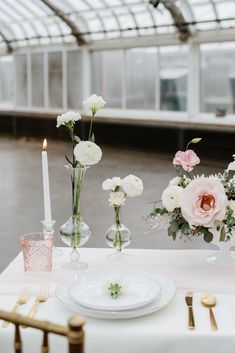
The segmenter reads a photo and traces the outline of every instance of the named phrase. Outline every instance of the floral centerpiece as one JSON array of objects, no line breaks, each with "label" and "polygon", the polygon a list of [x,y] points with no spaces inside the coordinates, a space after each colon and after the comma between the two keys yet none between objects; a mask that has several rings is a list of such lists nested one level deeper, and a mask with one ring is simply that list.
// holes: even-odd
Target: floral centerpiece
[{"label": "floral centerpiece", "polygon": [[93,94],[86,100],[83,103],[86,110],[91,113],[89,131],[87,140],[83,141],[81,139],[76,132],[76,123],[81,120],[81,115],[77,112],[70,111],[58,116],[57,119],[57,128],[62,126],[66,128],[70,137],[72,144],[72,157],[65,156],[68,163],[65,167],[69,172],[72,184],[72,215],[65,224],[62,225],[60,229],[61,238],[67,245],[72,247],[73,250],[70,257],[71,261],[68,265],[66,263],[64,267],[75,269],[83,268],[86,266],[79,261],[79,255],[77,251],[77,248],[85,244],[89,238],[91,233],[90,228],[82,219],[80,211],[80,199],[82,186],[86,170],[91,166],[98,163],[103,155],[101,149],[95,142],[95,136],[93,132],[93,121],[96,114],[99,109],[103,108],[106,103],[103,98]]},{"label": "floral centerpiece", "polygon": [[173,162],[177,176],[170,181],[169,184],[163,192],[161,200],[162,206],[158,207],[156,202],[153,210],[148,217],[150,224],[150,230],[156,229],[163,230],[167,230],[169,236],[174,240],[178,237],[186,239],[191,239],[196,236],[202,236],[205,242],[209,243],[224,244],[230,241],[233,236],[235,227],[235,178],[230,175],[230,171],[235,169],[235,161],[231,162],[227,168],[221,173],[207,176],[193,174],[195,166],[200,163],[200,159],[192,149],[187,149],[190,145],[199,143],[202,138],[195,138],[188,143],[185,151],[178,151],[175,155]]},{"label": "floral centerpiece", "polygon": [[130,232],[126,226],[121,222],[121,207],[125,205],[127,196],[131,197],[135,197],[141,195],[143,191],[143,183],[141,179],[133,175],[129,175],[122,179],[119,177],[114,177],[110,179],[105,180],[102,185],[103,190],[110,191],[109,196],[109,205],[114,208],[115,216],[115,223],[111,226],[107,232],[106,239],[107,243],[110,247],[115,248],[119,253],[124,248],[129,245],[131,239]]}]

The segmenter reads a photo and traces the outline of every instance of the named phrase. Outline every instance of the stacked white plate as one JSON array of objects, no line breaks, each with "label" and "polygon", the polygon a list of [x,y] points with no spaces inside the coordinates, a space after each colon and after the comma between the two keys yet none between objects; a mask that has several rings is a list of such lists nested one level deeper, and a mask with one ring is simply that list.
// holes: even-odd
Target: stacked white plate
[{"label": "stacked white plate", "polygon": [[[133,318],[146,315],[157,311],[169,303],[169,301],[175,296],[176,288],[173,282],[169,278],[151,273],[139,273],[126,270],[100,270],[85,271],[77,274],[75,281],[68,282],[59,284],[56,290],[56,295],[58,299],[70,309],[77,313],[87,316],[103,319],[124,319]],[[108,289],[109,283],[119,283],[121,286],[121,294],[115,299],[112,298]]]}]

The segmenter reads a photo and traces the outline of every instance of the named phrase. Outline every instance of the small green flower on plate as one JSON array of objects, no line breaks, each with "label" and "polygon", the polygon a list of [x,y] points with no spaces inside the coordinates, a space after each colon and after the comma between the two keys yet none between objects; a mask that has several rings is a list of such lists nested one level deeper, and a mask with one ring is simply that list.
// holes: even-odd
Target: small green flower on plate
[{"label": "small green flower on plate", "polygon": [[117,283],[110,283],[108,289],[110,294],[113,299],[117,299],[120,294],[121,294],[122,286],[121,286]]}]

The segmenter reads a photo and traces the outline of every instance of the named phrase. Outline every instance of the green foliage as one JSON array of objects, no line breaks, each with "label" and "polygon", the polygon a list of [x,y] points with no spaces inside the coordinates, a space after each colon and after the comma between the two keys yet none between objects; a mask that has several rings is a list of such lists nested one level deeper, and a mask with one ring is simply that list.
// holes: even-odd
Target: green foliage
[{"label": "green foliage", "polygon": [[200,228],[199,232],[202,233],[204,241],[208,243],[210,243],[213,239],[213,235],[209,230],[208,228],[204,227],[200,227]]}]

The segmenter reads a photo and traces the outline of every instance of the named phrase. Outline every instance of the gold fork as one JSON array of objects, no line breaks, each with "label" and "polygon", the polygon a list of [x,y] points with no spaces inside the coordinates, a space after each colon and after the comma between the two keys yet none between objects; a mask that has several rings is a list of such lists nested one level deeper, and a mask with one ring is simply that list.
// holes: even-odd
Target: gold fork
[{"label": "gold fork", "polygon": [[[22,287],[17,300],[14,306],[11,311],[13,313],[17,312],[20,306],[27,303],[27,302],[29,298],[30,293],[30,289],[27,287]],[[6,328],[9,324],[9,322],[8,321],[4,321],[2,325],[3,328]]]},{"label": "gold fork", "polygon": [[35,316],[39,303],[41,303],[46,302],[49,296],[49,286],[46,284],[42,284],[40,288],[39,293],[36,298],[32,307],[29,312],[27,316],[29,318],[33,318]]}]

